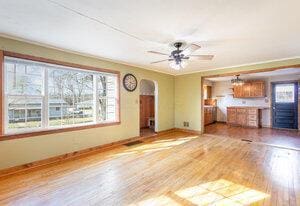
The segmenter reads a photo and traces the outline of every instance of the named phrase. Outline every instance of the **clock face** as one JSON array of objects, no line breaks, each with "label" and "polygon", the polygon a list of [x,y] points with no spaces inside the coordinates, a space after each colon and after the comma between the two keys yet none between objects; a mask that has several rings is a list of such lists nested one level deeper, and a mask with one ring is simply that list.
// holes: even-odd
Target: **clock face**
[{"label": "clock face", "polygon": [[131,74],[126,74],[123,79],[123,83],[124,87],[126,90],[131,92],[135,90],[137,87],[137,80],[135,76]]}]

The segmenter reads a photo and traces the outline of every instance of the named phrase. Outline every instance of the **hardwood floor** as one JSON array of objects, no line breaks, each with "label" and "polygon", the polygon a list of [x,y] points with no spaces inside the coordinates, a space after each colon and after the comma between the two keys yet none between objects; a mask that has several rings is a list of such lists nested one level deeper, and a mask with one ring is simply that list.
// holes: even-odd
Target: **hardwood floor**
[{"label": "hardwood floor", "polygon": [[300,205],[300,151],[283,149],[270,146],[253,144],[241,141],[237,139],[207,135],[197,136],[182,132],[175,132],[146,139],[143,143],[128,147],[124,146],[105,151],[84,156],[80,158],[31,170],[26,172],[0,178],[0,205],[121,205],[218,205],[234,206],[239,205],[268,205],[272,206],[293,205]]},{"label": "hardwood floor", "polygon": [[140,135],[141,137],[145,137],[152,136],[156,134],[154,130],[155,129],[145,128],[141,128],[140,131]]},{"label": "hardwood floor", "polygon": [[235,126],[230,126],[224,123],[215,123],[205,127],[205,133],[220,136],[224,136],[237,139],[245,139],[250,140],[254,142],[258,142],[263,143],[274,145],[281,147],[294,148],[300,150],[300,131],[284,130],[275,129],[267,128],[258,128],[260,129],[252,128],[246,128]]}]

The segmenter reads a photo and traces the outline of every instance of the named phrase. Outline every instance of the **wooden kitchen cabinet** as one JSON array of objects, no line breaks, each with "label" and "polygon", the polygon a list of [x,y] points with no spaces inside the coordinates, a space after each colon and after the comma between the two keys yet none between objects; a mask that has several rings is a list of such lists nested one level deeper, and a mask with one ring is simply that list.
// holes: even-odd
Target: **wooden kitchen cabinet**
[{"label": "wooden kitchen cabinet", "polygon": [[243,86],[239,85],[240,86],[234,86],[233,89],[234,94],[234,98],[242,98],[243,96]]},{"label": "wooden kitchen cabinet", "polygon": [[264,82],[254,82],[251,84],[250,97],[265,97],[265,86]]},{"label": "wooden kitchen cabinet", "polygon": [[207,125],[212,123],[216,121],[216,107],[204,107],[204,125]]},{"label": "wooden kitchen cabinet", "polygon": [[252,88],[252,84],[250,83],[244,83],[244,85],[242,85],[242,97],[250,97],[251,92]]},{"label": "wooden kitchen cabinet", "polygon": [[236,124],[237,120],[236,108],[227,108],[227,123],[232,124]]},{"label": "wooden kitchen cabinet", "polygon": [[242,85],[234,86],[233,88],[234,98],[254,98],[265,97],[266,93],[265,92],[265,82],[263,81],[254,81],[250,82],[246,82]]},{"label": "wooden kitchen cabinet", "polygon": [[237,108],[236,111],[236,120],[237,124],[241,125],[242,126],[246,126],[247,124],[247,109],[243,108]]},{"label": "wooden kitchen cabinet", "polygon": [[257,127],[255,128],[261,127],[261,121],[260,123],[261,115],[261,110],[260,108],[250,107],[228,107],[227,110],[227,123],[231,125],[241,126],[248,127]]}]

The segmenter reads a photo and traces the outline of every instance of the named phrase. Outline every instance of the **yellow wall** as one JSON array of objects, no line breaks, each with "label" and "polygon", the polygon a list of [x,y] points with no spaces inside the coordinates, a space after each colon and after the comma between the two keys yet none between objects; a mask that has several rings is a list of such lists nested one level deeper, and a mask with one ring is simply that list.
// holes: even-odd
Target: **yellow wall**
[{"label": "yellow wall", "polygon": [[[245,71],[262,69],[267,68],[276,68],[274,67],[293,65],[300,64],[300,58],[288,60],[280,61],[276,61],[268,63],[265,63],[248,66],[244,66],[225,69],[213,70],[209,71],[183,75],[177,76],[175,78],[175,127],[178,128],[188,129],[195,130],[201,132],[201,77],[204,76],[214,75]],[[183,127],[183,122],[188,121],[191,127]]]},{"label": "yellow wall", "polygon": [[[136,91],[132,92],[127,92],[121,84],[121,125],[113,126],[70,132],[60,133],[49,135],[39,136],[28,138],[5,141],[0,141],[0,169],[6,168],[47,158],[100,145],[140,135],[139,134],[139,85]],[[62,61],[108,69],[117,70],[121,72],[121,80],[125,73],[133,73],[139,81],[143,79],[155,80],[158,85],[158,131],[170,129],[174,127],[174,77],[170,75],[164,74],[111,62],[69,53],[30,44],[0,37],[0,49],[3,50],[15,52],[47,58]]]}]

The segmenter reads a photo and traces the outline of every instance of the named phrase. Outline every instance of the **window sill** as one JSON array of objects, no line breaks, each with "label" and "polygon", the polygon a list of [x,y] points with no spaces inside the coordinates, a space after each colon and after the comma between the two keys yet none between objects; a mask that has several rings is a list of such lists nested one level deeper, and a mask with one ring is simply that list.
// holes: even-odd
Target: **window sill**
[{"label": "window sill", "polygon": [[14,134],[0,135],[0,141],[3,141],[17,139],[31,137],[45,135],[59,133],[75,131],[89,129],[103,127],[110,126],[119,125],[122,123],[120,122],[109,122],[105,123],[95,124],[79,126],[75,127],[61,128],[57,129],[53,129],[38,131],[29,132],[17,134]]}]

